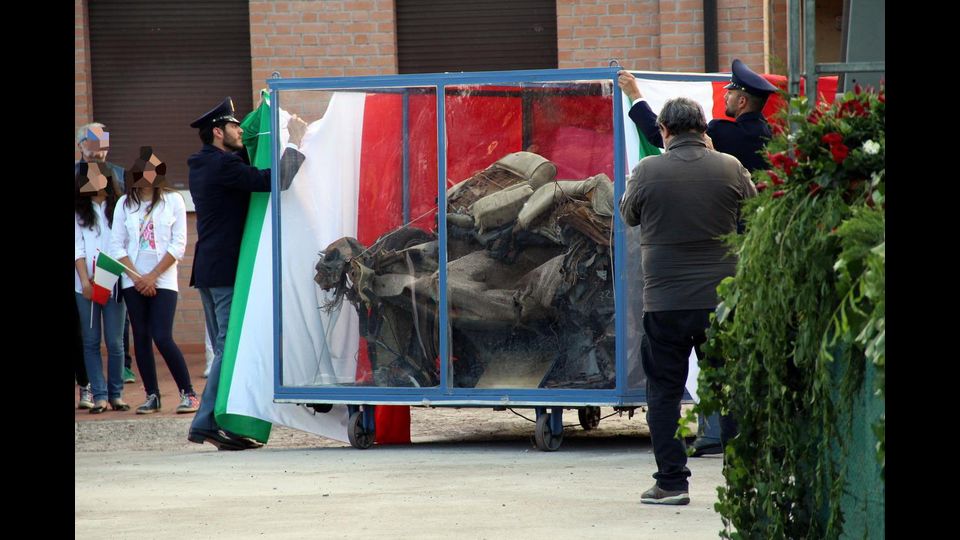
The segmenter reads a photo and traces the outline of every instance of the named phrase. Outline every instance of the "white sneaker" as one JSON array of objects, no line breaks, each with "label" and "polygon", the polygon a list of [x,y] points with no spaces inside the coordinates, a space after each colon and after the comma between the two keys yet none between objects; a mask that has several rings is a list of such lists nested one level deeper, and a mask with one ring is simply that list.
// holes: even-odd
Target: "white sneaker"
[{"label": "white sneaker", "polygon": [[77,408],[80,409],[91,409],[94,407],[92,390],[89,384],[87,386],[83,386],[79,387],[79,400]]}]

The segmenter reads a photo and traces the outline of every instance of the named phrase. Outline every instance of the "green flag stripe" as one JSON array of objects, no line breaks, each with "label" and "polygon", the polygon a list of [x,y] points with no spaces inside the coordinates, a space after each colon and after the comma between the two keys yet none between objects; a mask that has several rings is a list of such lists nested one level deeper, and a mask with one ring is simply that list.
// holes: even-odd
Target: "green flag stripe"
[{"label": "green flag stripe", "polygon": [[124,271],[124,266],[113,258],[109,257],[106,253],[100,252],[96,258],[96,264],[97,268],[111,273],[117,275],[121,275]]},{"label": "green flag stripe", "polygon": [[[215,415],[217,423],[229,431],[252,438],[261,442],[268,442],[272,424],[256,418],[226,413],[230,385],[233,378],[240,337],[243,329],[243,321],[250,290],[255,260],[265,218],[270,193],[252,193],[243,236],[228,329],[221,366],[220,389],[215,406]],[[261,105],[244,119],[241,126],[245,133],[257,134],[243,139],[253,165],[259,168],[269,168],[271,159],[271,144],[259,144],[259,135],[269,142],[270,128],[269,105],[264,91]]]}]

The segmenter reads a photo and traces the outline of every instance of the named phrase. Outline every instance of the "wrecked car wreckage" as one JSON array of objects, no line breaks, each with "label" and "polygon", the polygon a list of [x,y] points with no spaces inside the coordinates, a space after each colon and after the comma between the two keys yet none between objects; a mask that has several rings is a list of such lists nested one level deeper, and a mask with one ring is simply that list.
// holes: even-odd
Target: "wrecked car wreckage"
[{"label": "wrecked car wreckage", "polygon": [[[508,388],[512,387],[609,389],[615,387],[615,347],[612,238],[613,184],[604,173],[580,180],[556,180],[557,167],[541,155],[516,151],[447,190],[447,293],[453,386],[467,388]],[[381,236],[368,248],[349,236],[336,240],[320,253],[314,278],[320,288],[333,294],[323,308],[329,312],[341,308],[345,298],[359,314],[360,336],[365,339],[374,379],[364,384],[393,387],[426,387],[439,385],[439,241],[436,234],[408,224]]]}]

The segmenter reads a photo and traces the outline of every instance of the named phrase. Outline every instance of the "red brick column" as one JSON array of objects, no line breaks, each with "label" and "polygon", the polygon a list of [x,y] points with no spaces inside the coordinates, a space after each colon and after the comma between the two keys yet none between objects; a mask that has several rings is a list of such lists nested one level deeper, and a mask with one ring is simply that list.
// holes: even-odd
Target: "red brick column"
[{"label": "red brick column", "polygon": [[[92,88],[89,46],[89,32],[87,6],[87,0],[75,0],[75,129],[92,121]],[[75,160],[80,159],[79,149],[75,149]]]}]

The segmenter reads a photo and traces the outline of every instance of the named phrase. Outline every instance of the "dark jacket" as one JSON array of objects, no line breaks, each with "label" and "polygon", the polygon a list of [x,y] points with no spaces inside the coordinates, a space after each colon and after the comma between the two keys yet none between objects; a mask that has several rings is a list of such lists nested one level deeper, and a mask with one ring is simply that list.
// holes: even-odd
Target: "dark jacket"
[{"label": "dark jacket", "polygon": [[620,206],[620,212],[627,226],[640,226],[641,260],[644,282],[644,310],[648,312],[695,309],[713,309],[716,305],[716,287],[722,279],[734,274],[736,261],[720,237],[736,230],[739,209],[743,200],[757,194],[749,174],[739,161],[726,154],[707,149],[702,137],[693,133],[675,136],[664,154],[643,158],[633,171]]},{"label": "dark jacket", "polygon": [[[763,158],[758,152],[768,142],[772,135],[769,125],[760,113],[752,112],[742,114],[734,121],[719,119],[711,120],[708,124],[706,133],[711,137],[715,150],[732,155],[738,159],[748,171],[752,172],[759,169],[767,169],[768,167]],[[664,146],[656,123],[656,117],[646,100],[641,100],[632,106],[629,112],[630,117],[651,143],[659,147]]]},{"label": "dark jacket", "polygon": [[241,242],[249,204],[251,192],[269,192],[271,188],[270,170],[261,170],[251,166],[239,154],[223,151],[212,145],[205,144],[201,150],[188,158],[189,174],[189,188],[196,211],[198,240],[196,244],[190,285],[198,288],[219,287],[232,287],[235,281]]}]

